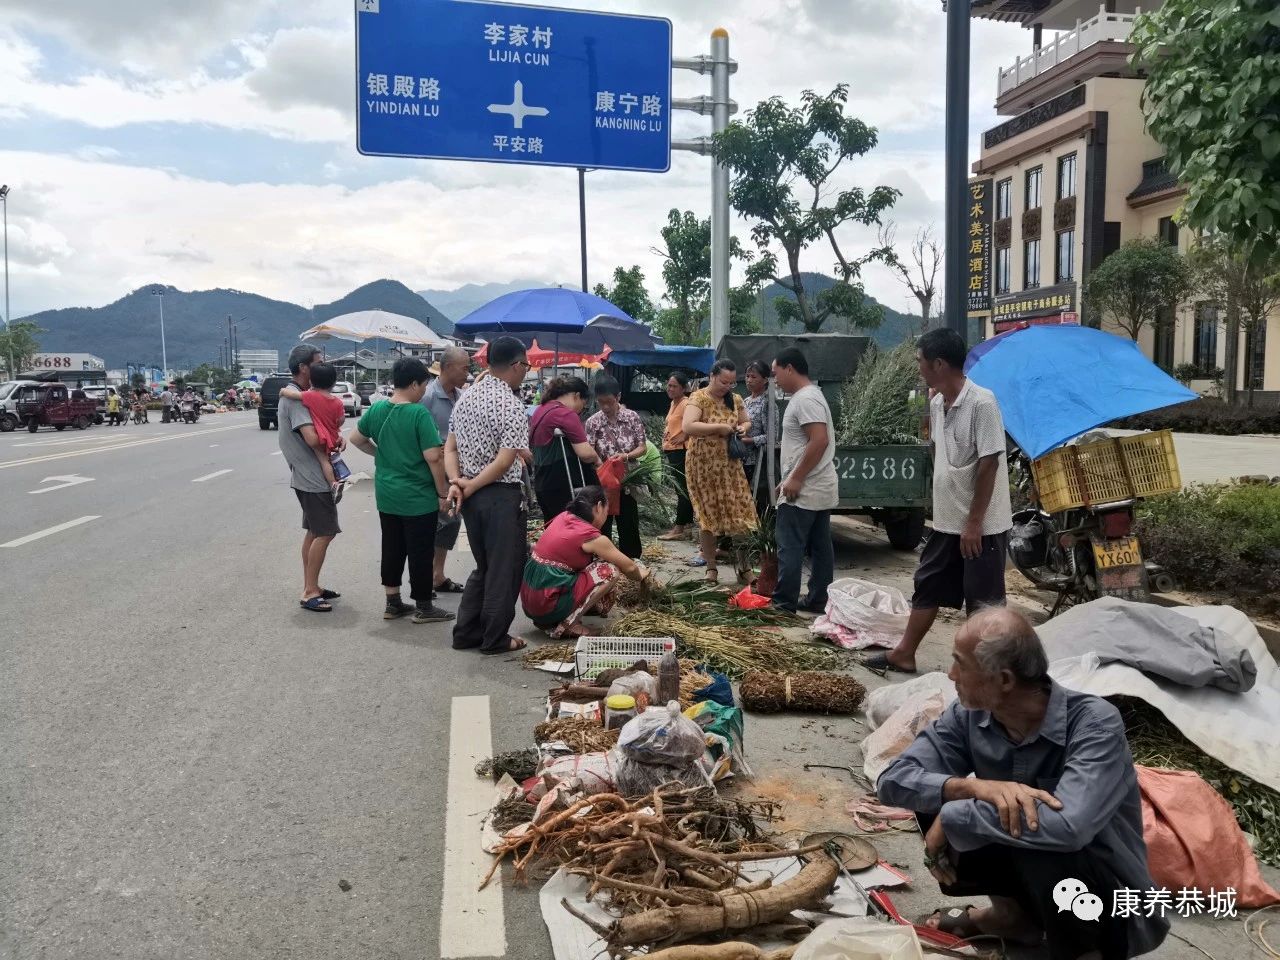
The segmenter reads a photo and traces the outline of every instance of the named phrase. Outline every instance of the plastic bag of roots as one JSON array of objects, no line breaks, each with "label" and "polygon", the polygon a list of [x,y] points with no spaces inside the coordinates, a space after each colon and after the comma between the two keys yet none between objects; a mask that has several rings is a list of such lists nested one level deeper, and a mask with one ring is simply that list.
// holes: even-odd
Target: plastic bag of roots
[{"label": "plastic bag of roots", "polygon": [[615,765],[614,769],[617,791],[622,797],[637,797],[649,795],[658,787],[673,782],[689,787],[714,786],[704,769],[701,757],[695,759],[682,766],[648,763],[629,757],[620,750],[613,754]]},{"label": "plastic bag of roots", "polygon": [[678,702],[673,701],[666,705],[651,707],[627,722],[620,733],[618,747],[627,758],[645,763],[683,768],[702,755],[705,750],[705,736],[698,724],[681,714]]}]

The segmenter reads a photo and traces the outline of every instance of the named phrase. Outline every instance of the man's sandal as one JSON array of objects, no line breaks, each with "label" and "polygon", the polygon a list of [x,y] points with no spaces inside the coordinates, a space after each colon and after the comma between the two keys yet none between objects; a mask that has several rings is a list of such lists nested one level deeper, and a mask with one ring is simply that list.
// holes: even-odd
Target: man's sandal
[{"label": "man's sandal", "polygon": [[878,653],[860,659],[858,663],[867,669],[883,677],[892,672],[910,675],[915,675],[918,671],[914,669],[908,669],[897,665],[888,660],[887,653]]},{"label": "man's sandal", "polygon": [[312,612],[331,612],[333,608],[331,604],[321,595],[316,596],[300,601],[301,608]]}]

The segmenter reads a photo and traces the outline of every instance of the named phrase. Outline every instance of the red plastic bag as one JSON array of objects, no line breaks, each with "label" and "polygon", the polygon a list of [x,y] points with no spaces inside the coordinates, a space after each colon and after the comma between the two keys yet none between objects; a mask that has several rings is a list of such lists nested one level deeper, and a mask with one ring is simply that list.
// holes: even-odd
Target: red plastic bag
[{"label": "red plastic bag", "polygon": [[749,586],[744,588],[729,599],[729,605],[745,610],[761,609],[769,605],[771,601],[769,597],[754,594]]},{"label": "red plastic bag", "polygon": [[608,510],[609,516],[618,516],[620,512],[620,499],[626,468],[625,461],[619,456],[609,457],[597,470],[597,476],[608,497]]}]

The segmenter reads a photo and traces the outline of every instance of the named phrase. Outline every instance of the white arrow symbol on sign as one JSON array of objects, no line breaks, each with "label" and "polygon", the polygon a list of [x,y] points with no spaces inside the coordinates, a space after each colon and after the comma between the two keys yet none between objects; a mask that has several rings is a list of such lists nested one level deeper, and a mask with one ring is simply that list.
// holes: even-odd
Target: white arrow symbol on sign
[{"label": "white arrow symbol on sign", "polygon": [[524,118],[528,116],[547,116],[549,112],[548,108],[527,106],[523,100],[523,85],[521,81],[516,81],[514,85],[513,103],[509,104],[490,104],[487,109],[492,113],[503,113],[508,114],[514,119],[514,129],[522,129]]},{"label": "white arrow symbol on sign", "polygon": [[72,486],[93,481],[94,478],[82,477],[75,475],[57,476],[45,478],[41,483],[48,483],[56,481],[60,481],[59,486],[47,487],[36,490],[29,491],[30,494],[42,494]]}]

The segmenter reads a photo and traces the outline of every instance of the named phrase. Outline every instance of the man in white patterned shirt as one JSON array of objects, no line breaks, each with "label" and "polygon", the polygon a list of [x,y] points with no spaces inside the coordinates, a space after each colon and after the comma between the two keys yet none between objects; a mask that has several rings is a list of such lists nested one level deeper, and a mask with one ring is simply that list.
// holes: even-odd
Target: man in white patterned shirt
[{"label": "man in white patterned shirt", "polygon": [[465,584],[453,634],[453,649],[478,649],[482,654],[497,655],[524,648],[524,641],[508,634],[514,617],[527,550],[527,528],[522,481],[523,460],[529,446],[528,416],[515,392],[529,370],[525,347],[517,339],[503,336],[488,345],[489,375],[480,379],[458,399],[454,407],[445,452],[446,473],[450,484],[448,498],[455,509],[460,505],[476,567]]},{"label": "man in white patterned shirt", "polygon": [[923,380],[935,393],[930,402],[930,434],[933,450],[933,531],[923,550],[916,574],[912,610],[903,636],[894,650],[865,658],[862,662],[871,670],[916,673],[915,652],[935,621],[939,607],[964,608],[970,617],[981,607],[1004,606],[1006,597],[1004,573],[1007,541],[1012,519],[1003,419],[994,393],[968,380],[963,370],[968,348],[960,334],[946,328],[926,332],[917,343],[918,366]]}]

